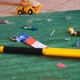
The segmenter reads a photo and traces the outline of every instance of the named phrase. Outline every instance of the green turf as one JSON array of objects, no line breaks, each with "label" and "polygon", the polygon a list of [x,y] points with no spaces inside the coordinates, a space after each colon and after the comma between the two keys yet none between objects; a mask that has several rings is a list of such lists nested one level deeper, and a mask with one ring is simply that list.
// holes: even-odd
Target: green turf
[{"label": "green turf", "polygon": [[[46,45],[49,47],[66,48],[80,49],[80,45],[79,47],[77,47],[73,45],[77,42],[80,42],[80,37],[70,36],[68,32],[69,27],[71,27],[76,31],[80,30],[80,10],[77,10],[73,11],[68,11],[58,12],[44,13],[40,13],[36,15],[37,14],[29,15],[21,15],[5,17],[0,17],[0,20],[9,20],[9,22],[13,22],[13,24],[12,25],[8,24],[0,24],[0,46],[9,46],[26,47],[32,47],[22,42],[14,42],[10,40],[10,36],[11,38],[13,35],[17,36],[21,34],[22,33],[24,33],[28,35]],[[57,57],[43,56],[24,55],[0,54],[0,80],[34,80],[51,79],[74,79],[79,80],[80,78],[80,59],[68,58]],[[23,26],[30,26],[35,27],[38,29],[33,31],[20,28]],[[56,65],[59,63],[65,64],[66,68],[60,68]],[[50,35],[53,30],[55,30],[55,32],[51,37]],[[69,41],[65,41],[65,38],[70,38],[70,40]],[[26,20],[30,20],[33,22],[31,23],[30,23]],[[51,21],[47,21],[47,19],[50,19],[51,17]]]}]

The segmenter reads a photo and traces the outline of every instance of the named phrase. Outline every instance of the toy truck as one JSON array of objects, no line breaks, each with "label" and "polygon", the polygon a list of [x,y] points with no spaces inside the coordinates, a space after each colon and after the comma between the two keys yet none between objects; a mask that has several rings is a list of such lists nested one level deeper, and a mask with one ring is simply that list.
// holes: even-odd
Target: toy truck
[{"label": "toy truck", "polygon": [[29,2],[26,3],[25,2],[23,6],[19,6],[17,9],[17,11],[19,15],[27,13],[28,14],[34,14],[32,13],[37,14],[38,14],[40,9],[41,5],[37,6],[38,7],[33,7],[29,6]]}]

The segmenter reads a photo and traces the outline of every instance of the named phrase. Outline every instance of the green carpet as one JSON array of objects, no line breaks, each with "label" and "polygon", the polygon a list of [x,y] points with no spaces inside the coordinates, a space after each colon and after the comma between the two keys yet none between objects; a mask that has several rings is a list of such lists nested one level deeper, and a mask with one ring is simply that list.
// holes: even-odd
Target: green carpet
[{"label": "green carpet", "polygon": [[[68,48],[79,49],[80,47],[77,47],[73,45],[77,42],[80,42],[80,37],[70,36],[68,32],[68,28],[71,27],[76,31],[80,30],[80,10],[76,10],[74,11],[68,11],[58,12],[44,13],[40,13],[36,15],[37,14],[29,15],[21,15],[5,17],[0,17],[0,20],[9,20],[9,22],[13,22],[13,24],[12,25],[8,24],[0,24],[0,46],[9,46],[26,47],[32,47],[22,42],[14,42],[10,40],[10,36],[11,38],[13,35],[17,36],[21,34],[22,33],[24,33],[28,35],[46,45],[49,47],[60,48]],[[47,56],[43,56],[23,55],[19,55],[13,54],[15,55],[9,54],[0,54],[0,80],[35,80],[52,79],[67,79],[73,80],[71,79],[79,80],[80,78],[80,59],[72,58],[53,57]],[[30,30],[22,29],[22,26],[30,26],[35,27],[38,29],[33,31]],[[65,65],[66,66],[65,68],[61,68],[56,65],[59,63],[61,63]],[[55,32],[51,37],[50,35],[53,30],[55,30]],[[70,40],[69,41],[65,41],[65,38],[70,38]],[[26,20],[31,20],[32,23],[30,23]],[[49,21],[47,21],[47,19],[52,19]]]}]

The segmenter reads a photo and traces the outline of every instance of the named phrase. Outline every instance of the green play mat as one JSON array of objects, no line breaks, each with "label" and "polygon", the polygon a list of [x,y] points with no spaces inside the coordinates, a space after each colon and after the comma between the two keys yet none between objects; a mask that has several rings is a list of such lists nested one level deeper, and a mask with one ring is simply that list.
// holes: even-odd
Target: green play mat
[{"label": "green play mat", "polygon": [[[80,31],[80,10],[77,10],[73,11],[69,11],[57,12],[43,13],[28,15],[29,14],[21,15],[12,16],[4,17],[0,17],[0,21],[3,20],[8,20],[9,22],[13,22],[13,24],[12,25],[8,24],[1,24],[0,22],[0,46],[4,46],[21,47],[32,47],[22,42],[15,42],[11,40],[10,41],[10,37],[15,36],[13,35],[18,36],[22,33],[24,33],[35,39],[40,42],[48,46],[48,47],[61,48],[67,48],[80,49],[80,45],[79,47],[73,45],[77,42],[80,42],[80,37],[74,36],[70,36],[68,32],[69,27],[71,27],[75,30],[73,31]],[[0,53],[0,80],[35,80],[56,79],[79,80],[80,78],[80,59],[72,58],[56,57],[48,56],[26,55],[6,54],[2,53],[1,55]],[[27,26],[35,27],[38,29],[31,31],[33,30],[22,29],[22,26]],[[56,65],[59,63],[61,63],[65,65],[66,66],[65,68],[61,68]],[[55,30],[55,32],[50,37],[50,35],[53,30]],[[68,42],[67,40],[66,42],[65,38],[69,38]]]}]

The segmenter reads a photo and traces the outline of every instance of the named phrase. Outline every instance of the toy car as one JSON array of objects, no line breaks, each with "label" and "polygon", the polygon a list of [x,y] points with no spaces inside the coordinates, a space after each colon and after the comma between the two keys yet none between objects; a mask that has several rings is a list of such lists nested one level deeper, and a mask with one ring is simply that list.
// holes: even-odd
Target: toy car
[{"label": "toy car", "polygon": [[40,9],[41,5],[37,6],[38,7],[33,7],[29,6],[29,2],[26,3],[25,2],[23,6],[19,6],[17,9],[17,11],[19,15],[27,13],[28,14],[34,14],[32,13],[37,14],[38,14]]}]

